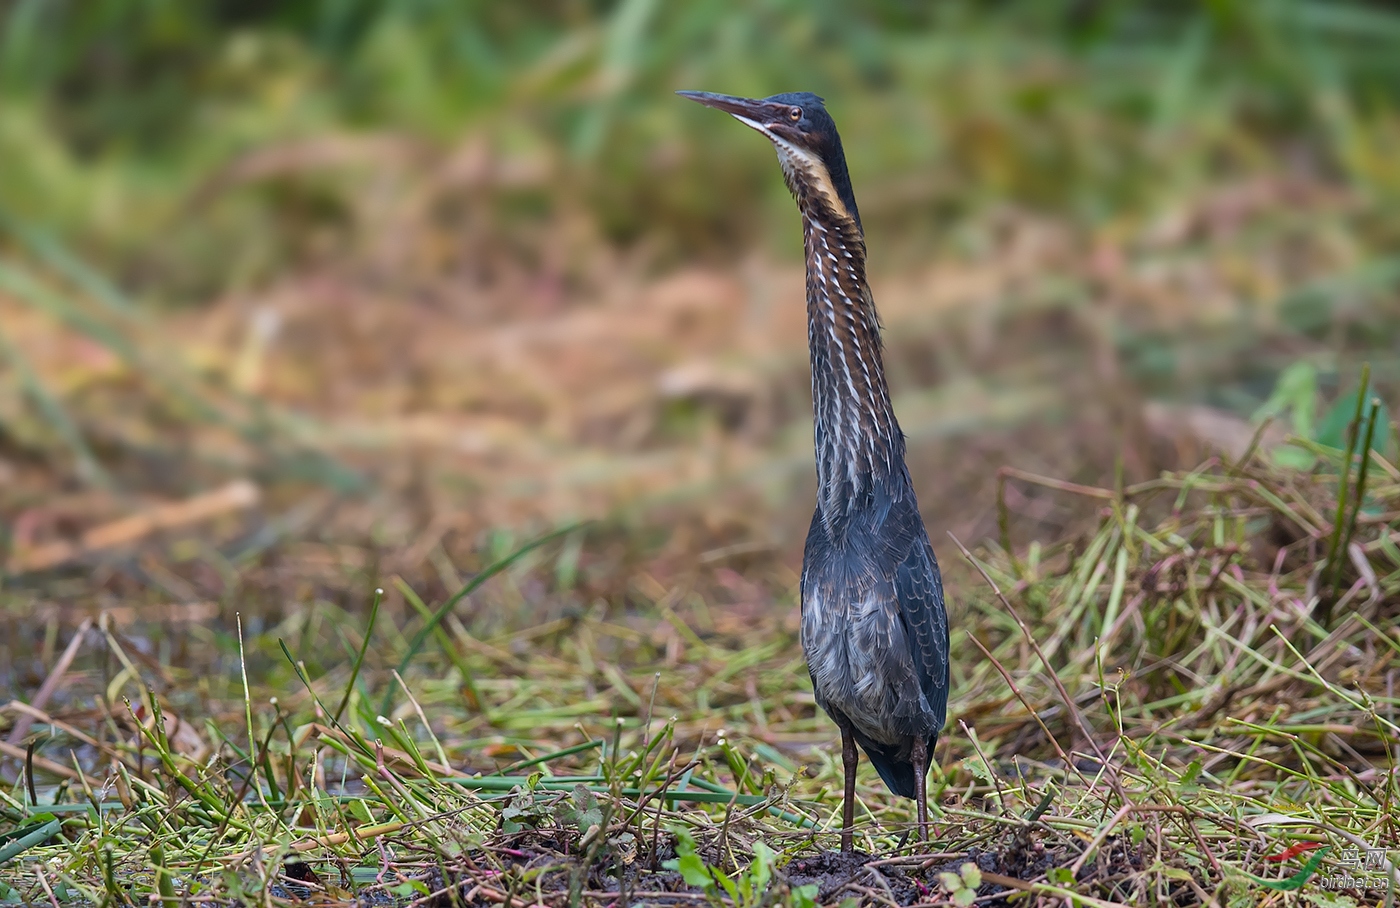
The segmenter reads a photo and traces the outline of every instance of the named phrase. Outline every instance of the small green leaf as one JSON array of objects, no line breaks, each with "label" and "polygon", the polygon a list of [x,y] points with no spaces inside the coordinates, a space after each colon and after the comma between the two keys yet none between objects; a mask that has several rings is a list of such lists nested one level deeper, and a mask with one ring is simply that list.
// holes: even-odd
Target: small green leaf
[{"label": "small green leaf", "polygon": [[1293,433],[1303,437],[1312,437],[1317,395],[1317,370],[1310,362],[1300,361],[1289,365],[1279,376],[1270,397],[1253,415],[1256,422],[1267,417],[1292,413],[1291,426]]},{"label": "small green leaf", "polygon": [[973,904],[977,897],[976,890],[968,888],[962,888],[953,893],[951,900],[954,905],[964,908]]},{"label": "small green leaf", "polygon": [[596,826],[601,827],[604,819],[603,814],[592,792],[584,785],[576,784],[570,798],[561,800],[554,808],[556,821],[563,825],[574,825],[581,834],[586,834],[589,829]]},{"label": "small green leaf", "polygon": [[677,853],[681,855],[696,853],[696,840],[687,827],[682,825],[671,826],[671,832],[677,837]]},{"label": "small green leaf", "polygon": [[537,828],[548,815],[546,804],[538,802],[530,791],[521,791],[518,785],[513,790],[513,797],[510,803],[501,810],[503,832],[508,834]]},{"label": "small green leaf", "polygon": [[[1358,388],[1338,398],[1319,423],[1315,439],[1319,444],[1345,451],[1349,424],[1356,414],[1359,395],[1362,389]],[[1373,407],[1367,405],[1362,408],[1361,424],[1358,428],[1358,450],[1364,438],[1366,426],[1371,417],[1376,420],[1377,429],[1372,438],[1372,450],[1384,454],[1388,446],[1389,433],[1385,430],[1389,425],[1389,413],[1383,402]],[[1372,390],[1368,398],[1376,398]]]},{"label": "small green leaf", "polygon": [[962,880],[959,875],[951,872],[940,872],[939,879],[941,884],[948,892],[955,892],[962,887]]},{"label": "small green leaf", "polygon": [[816,908],[816,898],[820,888],[817,884],[807,884],[793,888],[792,893],[793,908]]},{"label": "small green leaf", "polygon": [[979,758],[969,758],[964,760],[964,764],[974,777],[982,782],[991,783],[994,779],[993,773],[983,760]]},{"label": "small green leaf", "polygon": [[709,888],[715,881],[711,871],[699,856],[692,852],[683,855],[675,862],[677,866],[673,868],[680,872],[684,881],[689,885]]},{"label": "small green leaf", "polygon": [[960,874],[965,885],[969,888],[974,890],[978,888],[982,885],[982,878],[980,868],[975,864],[968,862],[960,866]]},{"label": "small green leaf", "polygon": [[771,878],[773,868],[775,864],[776,854],[762,840],[754,843],[754,858],[747,874],[750,879],[750,886],[752,894],[756,896],[766,891]]},{"label": "small green leaf", "polygon": [[1180,784],[1183,786],[1188,786],[1193,784],[1202,771],[1203,765],[1200,760],[1192,760],[1188,765],[1181,775]]},{"label": "small green leaf", "polygon": [[1305,471],[1311,468],[1316,462],[1316,456],[1310,452],[1293,444],[1284,444],[1276,448],[1272,454],[1274,461],[1278,466],[1299,471]]},{"label": "small green leaf", "polygon": [[1059,885],[1071,885],[1075,883],[1075,877],[1073,873],[1069,868],[1059,867],[1055,867],[1047,871],[1047,879],[1052,883]]}]

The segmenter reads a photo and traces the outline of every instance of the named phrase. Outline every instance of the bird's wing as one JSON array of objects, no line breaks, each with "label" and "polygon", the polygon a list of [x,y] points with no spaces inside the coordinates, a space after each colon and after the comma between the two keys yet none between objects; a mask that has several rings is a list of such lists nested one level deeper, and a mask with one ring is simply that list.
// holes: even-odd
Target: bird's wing
[{"label": "bird's wing", "polygon": [[941,727],[946,717],[949,681],[949,633],[940,573],[930,544],[916,510],[912,518],[917,521],[909,537],[905,554],[894,570],[895,593],[906,630],[907,641],[921,688]]}]

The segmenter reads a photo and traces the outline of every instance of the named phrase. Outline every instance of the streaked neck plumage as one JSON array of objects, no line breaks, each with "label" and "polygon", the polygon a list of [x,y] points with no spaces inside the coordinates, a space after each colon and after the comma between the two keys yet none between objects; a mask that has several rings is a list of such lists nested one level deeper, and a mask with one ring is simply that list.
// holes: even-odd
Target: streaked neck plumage
[{"label": "streaked neck plumage", "polygon": [[783,143],[776,143],[786,182],[796,199],[803,219],[818,496],[822,523],[833,541],[843,536],[855,514],[898,496],[908,479],[904,461],[904,439],[893,411],[883,366],[880,324],[866,277],[866,250],[862,228],[838,145],[831,169],[806,151]]}]

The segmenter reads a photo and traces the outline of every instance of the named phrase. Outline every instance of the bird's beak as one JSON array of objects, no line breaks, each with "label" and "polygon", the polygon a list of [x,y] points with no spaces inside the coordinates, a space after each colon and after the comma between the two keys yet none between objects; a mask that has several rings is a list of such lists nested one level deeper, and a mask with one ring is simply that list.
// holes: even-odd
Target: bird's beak
[{"label": "bird's beak", "polygon": [[769,125],[778,119],[778,105],[765,101],[697,91],[676,91],[678,95],[688,98],[705,106],[717,109],[727,113],[746,125],[766,135],[772,135]]}]

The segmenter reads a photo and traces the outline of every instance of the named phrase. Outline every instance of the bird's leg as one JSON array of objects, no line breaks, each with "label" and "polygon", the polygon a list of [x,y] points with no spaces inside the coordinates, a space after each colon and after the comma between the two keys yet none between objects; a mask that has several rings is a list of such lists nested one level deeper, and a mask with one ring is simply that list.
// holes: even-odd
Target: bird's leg
[{"label": "bird's leg", "polygon": [[841,854],[848,856],[853,853],[853,838],[855,799],[855,785],[858,763],[858,753],[855,740],[848,722],[842,721],[840,725],[844,771],[843,823],[841,835]]},{"label": "bird's leg", "polygon": [[926,779],[930,762],[930,756],[926,739],[919,737],[914,742],[911,754],[916,776],[916,804],[918,828],[918,838],[920,842],[928,842],[928,815],[926,793]]}]

